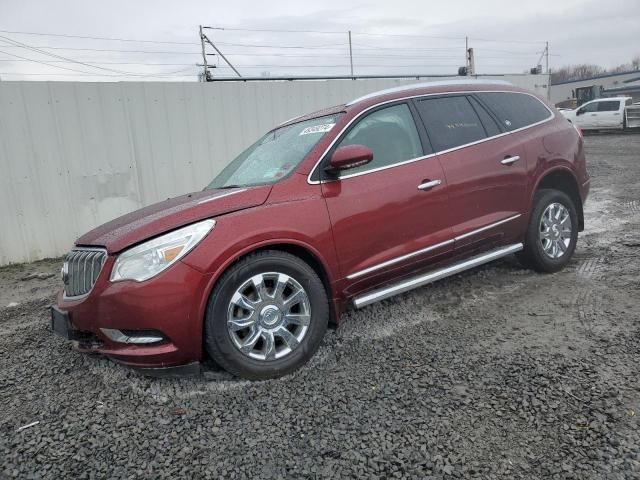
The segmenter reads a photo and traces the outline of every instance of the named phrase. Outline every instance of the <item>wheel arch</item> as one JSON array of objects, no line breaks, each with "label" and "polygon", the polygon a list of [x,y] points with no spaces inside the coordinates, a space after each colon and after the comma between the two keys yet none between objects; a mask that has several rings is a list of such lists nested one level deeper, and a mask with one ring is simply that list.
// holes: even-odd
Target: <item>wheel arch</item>
[{"label": "wheel arch", "polygon": [[274,243],[261,246],[243,255],[243,257],[252,253],[267,250],[273,250],[286,252],[301,259],[311,267],[320,278],[325,288],[330,302],[333,300],[334,294],[329,275],[326,267],[320,258],[319,254],[308,247],[298,243],[284,242],[279,243]]},{"label": "wheel arch", "polygon": [[550,188],[558,190],[567,194],[573,201],[577,211],[579,226],[579,231],[584,231],[584,217],[583,204],[577,181],[573,173],[570,169],[563,167],[557,167],[542,174],[533,190],[532,203],[536,192],[541,189]]},{"label": "wheel arch", "polygon": [[269,250],[273,250],[285,252],[298,257],[306,263],[314,270],[321,280],[326,291],[329,302],[330,319],[330,323],[338,325],[339,319],[339,308],[336,303],[335,298],[335,290],[332,284],[330,274],[330,269],[319,253],[312,247],[299,241],[287,239],[274,239],[270,241],[265,241],[251,245],[240,251],[221,267],[211,278],[200,309],[201,328],[204,329],[206,311],[207,305],[218,281],[226,271],[241,260],[249,255],[262,251]]}]

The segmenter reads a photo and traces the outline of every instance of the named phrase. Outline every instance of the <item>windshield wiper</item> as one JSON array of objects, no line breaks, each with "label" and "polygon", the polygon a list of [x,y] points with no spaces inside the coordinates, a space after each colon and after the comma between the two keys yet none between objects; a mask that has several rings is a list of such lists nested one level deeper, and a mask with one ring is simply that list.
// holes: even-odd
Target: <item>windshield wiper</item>
[{"label": "windshield wiper", "polygon": [[225,189],[240,188],[241,186],[242,185],[233,184],[231,185],[227,185],[220,187],[217,188],[219,189]]}]

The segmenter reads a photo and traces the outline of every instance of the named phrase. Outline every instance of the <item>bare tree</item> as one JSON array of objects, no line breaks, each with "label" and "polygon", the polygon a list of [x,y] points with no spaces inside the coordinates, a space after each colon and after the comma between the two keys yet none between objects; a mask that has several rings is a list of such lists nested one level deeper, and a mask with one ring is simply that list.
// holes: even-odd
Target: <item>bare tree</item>
[{"label": "bare tree", "polygon": [[587,79],[599,75],[625,72],[630,71],[640,70],[640,55],[636,55],[629,63],[621,64],[612,68],[606,69],[598,65],[590,64],[568,65],[555,70],[551,74],[551,83],[554,84],[567,81]]},{"label": "bare tree", "polygon": [[551,77],[551,84],[556,83],[587,78],[599,75],[605,72],[605,69],[597,65],[589,64],[581,64],[579,65],[572,65],[563,67],[552,72]]}]

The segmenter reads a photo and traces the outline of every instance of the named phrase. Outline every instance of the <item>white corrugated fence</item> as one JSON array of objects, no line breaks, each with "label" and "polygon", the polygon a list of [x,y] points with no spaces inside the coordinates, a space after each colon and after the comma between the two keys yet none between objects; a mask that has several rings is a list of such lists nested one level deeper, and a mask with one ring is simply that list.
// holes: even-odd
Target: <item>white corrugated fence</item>
[{"label": "white corrugated fence", "polygon": [[[203,188],[226,164],[267,130],[289,118],[321,108],[338,104],[382,88],[429,80],[425,77],[418,80],[385,79],[275,81],[191,83],[128,82],[116,83],[54,82],[0,82],[0,265],[62,255],[70,248],[77,237],[89,229],[125,213],[163,199]],[[505,79],[547,97],[547,75],[484,76]]]}]

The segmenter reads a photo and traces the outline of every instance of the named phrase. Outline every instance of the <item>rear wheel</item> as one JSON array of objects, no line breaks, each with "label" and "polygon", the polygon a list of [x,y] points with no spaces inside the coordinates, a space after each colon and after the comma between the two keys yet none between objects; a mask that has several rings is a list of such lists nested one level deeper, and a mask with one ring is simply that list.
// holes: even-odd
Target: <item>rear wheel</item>
[{"label": "rear wheel", "polygon": [[570,261],[576,246],[578,234],[578,219],[575,205],[569,196],[562,191],[551,189],[541,189],[536,194],[534,200],[534,207],[530,218],[525,240],[524,250],[520,253],[519,257],[523,264],[538,271],[551,273],[560,270]]},{"label": "rear wheel", "polygon": [[255,380],[279,377],[295,370],[307,362],[319,347],[327,327],[329,315],[328,299],[322,282],[312,268],[299,258],[281,251],[263,251],[247,256],[231,267],[220,279],[209,300],[206,317],[205,334],[207,351],[214,361],[230,373],[240,377]]}]

